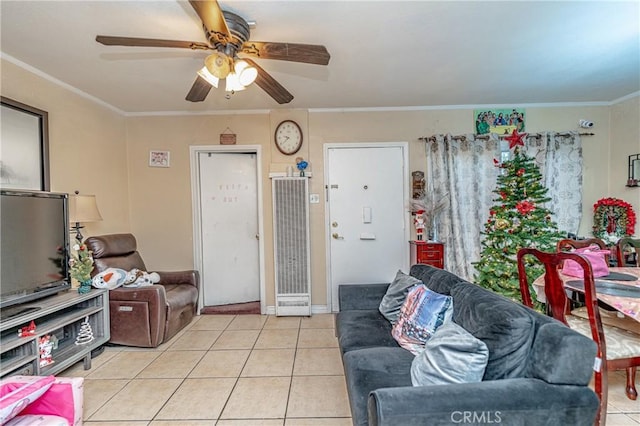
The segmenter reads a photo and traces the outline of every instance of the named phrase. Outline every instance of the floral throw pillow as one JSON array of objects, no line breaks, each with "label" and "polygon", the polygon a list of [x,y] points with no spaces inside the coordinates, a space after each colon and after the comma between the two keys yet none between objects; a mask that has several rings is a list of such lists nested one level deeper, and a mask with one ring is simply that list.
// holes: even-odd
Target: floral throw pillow
[{"label": "floral throw pillow", "polygon": [[399,317],[392,330],[392,335],[399,345],[416,355],[422,351],[426,343],[440,326],[451,319],[453,312],[453,302],[451,297],[437,293],[427,288],[423,283],[416,286],[409,292],[401,309]]}]

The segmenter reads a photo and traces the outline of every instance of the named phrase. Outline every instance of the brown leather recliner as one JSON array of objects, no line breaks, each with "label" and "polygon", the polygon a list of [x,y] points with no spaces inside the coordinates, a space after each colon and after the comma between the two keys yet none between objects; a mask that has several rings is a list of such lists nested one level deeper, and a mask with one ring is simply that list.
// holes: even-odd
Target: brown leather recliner
[{"label": "brown leather recliner", "polygon": [[[110,325],[110,343],[141,347],[156,347],[169,339],[191,322],[197,311],[199,291],[199,273],[193,269],[188,271],[172,272],[148,271],[149,272],[158,272],[160,279],[159,284],[134,288],[117,288],[109,291]],[[86,238],[85,245],[93,252],[94,264],[92,276],[111,267],[129,271],[134,268],[147,271],[145,264],[137,250],[136,239],[132,234],[113,234]]]}]

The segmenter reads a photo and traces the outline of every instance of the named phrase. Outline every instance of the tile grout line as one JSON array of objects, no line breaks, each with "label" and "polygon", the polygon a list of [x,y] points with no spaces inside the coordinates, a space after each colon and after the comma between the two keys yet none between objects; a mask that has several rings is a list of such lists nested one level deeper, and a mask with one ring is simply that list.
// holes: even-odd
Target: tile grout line
[{"label": "tile grout line", "polygon": [[289,378],[289,388],[287,394],[287,400],[285,405],[283,426],[286,424],[287,417],[293,384],[293,378],[297,359],[298,355],[298,348],[300,337],[300,331],[302,327],[302,318],[298,324],[298,326],[293,361],[291,369],[291,374]]},{"label": "tile grout line", "polygon": [[[265,322],[262,326],[258,335],[253,343],[252,347],[249,349],[249,353],[242,366],[239,370],[233,386],[232,387],[227,397],[225,402],[215,420],[215,425],[220,421],[226,407],[230,400],[232,395],[238,384],[241,377],[242,373],[248,362],[259,338],[261,332],[264,327]],[[235,315],[233,320],[229,322],[229,323],[223,332],[228,330],[228,326],[239,316]]]}]

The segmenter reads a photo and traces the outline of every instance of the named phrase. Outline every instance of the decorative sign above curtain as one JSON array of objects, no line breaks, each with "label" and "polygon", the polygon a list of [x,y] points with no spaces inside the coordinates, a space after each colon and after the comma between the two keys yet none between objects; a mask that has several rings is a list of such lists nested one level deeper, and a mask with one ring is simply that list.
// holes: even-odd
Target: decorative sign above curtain
[{"label": "decorative sign above curtain", "polygon": [[480,135],[484,134],[493,133],[500,135],[504,135],[511,134],[515,129],[519,132],[524,132],[525,128],[525,109],[508,108],[506,109],[478,110],[474,110],[474,114],[476,134]]}]

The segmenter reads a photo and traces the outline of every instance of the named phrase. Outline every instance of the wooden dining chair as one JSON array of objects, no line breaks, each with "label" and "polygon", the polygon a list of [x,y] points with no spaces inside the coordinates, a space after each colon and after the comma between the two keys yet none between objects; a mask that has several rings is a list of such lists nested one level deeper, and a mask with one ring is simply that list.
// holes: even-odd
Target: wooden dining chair
[{"label": "wooden dining chair", "polygon": [[[627,374],[626,386],[625,390],[628,398],[635,400],[637,396],[635,385],[635,369],[640,363],[640,335],[615,327],[603,324],[596,296],[595,282],[589,260],[578,254],[566,252],[547,253],[532,248],[523,248],[517,252],[517,259],[520,289],[523,302],[527,307],[533,307],[529,283],[527,278],[525,256],[532,256],[544,265],[545,272],[544,279],[545,284],[544,288],[549,315],[594,340],[598,348],[596,361],[594,365],[595,377],[595,391],[601,401],[596,423],[603,425],[606,419],[608,386],[607,373],[611,370],[625,369]],[[565,260],[574,260],[584,269],[584,287],[586,319],[568,311],[569,301],[564,284],[559,273],[559,268]],[[606,346],[607,338],[610,344]]]},{"label": "wooden dining chair", "polygon": [[[619,240],[615,248],[618,265],[622,267],[628,266],[633,267],[640,267],[640,239],[635,239],[628,237],[624,237]],[[628,250],[635,253],[635,263],[627,262],[625,256],[625,251]]]},{"label": "wooden dining chair", "polygon": [[[604,250],[608,250],[609,248],[603,240],[598,238],[589,238],[580,240],[570,239],[563,239],[558,242],[556,248],[556,252],[561,252],[572,251],[579,248],[584,248],[589,247],[595,245]],[[605,258],[608,264],[612,256],[608,255],[605,255]]]},{"label": "wooden dining chair", "polygon": [[[556,252],[570,252],[582,248],[590,247],[595,245],[596,246],[603,250],[608,250],[609,248],[603,240],[598,238],[589,238],[580,240],[572,239],[563,239],[557,242]],[[584,300],[584,296],[577,292],[567,290],[568,294],[571,294],[571,298],[572,304],[571,308],[575,308],[583,305]],[[611,258],[611,254],[604,254],[606,264],[610,265]]]}]

